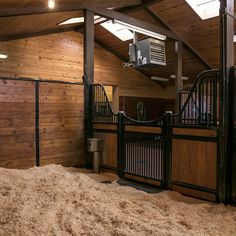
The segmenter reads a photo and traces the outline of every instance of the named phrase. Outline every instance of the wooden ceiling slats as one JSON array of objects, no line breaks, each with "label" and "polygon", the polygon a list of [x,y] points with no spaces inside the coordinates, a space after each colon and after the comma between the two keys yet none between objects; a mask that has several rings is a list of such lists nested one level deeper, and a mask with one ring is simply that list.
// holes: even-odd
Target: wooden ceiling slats
[{"label": "wooden ceiling slats", "polygon": [[[10,0],[12,1],[6,0],[1,0],[0,13],[0,17],[5,17],[27,15],[37,14],[48,13],[52,12],[52,10],[48,9],[47,2],[47,0],[36,0],[38,1],[32,0]],[[87,1],[81,0],[58,0],[56,1],[57,5],[53,12],[74,11],[81,10],[85,9],[90,6],[92,7],[97,6],[106,8],[113,7],[117,8],[128,6],[132,6],[139,5],[141,4],[141,0],[118,0],[120,1],[114,0],[85,0]]]},{"label": "wooden ceiling slats", "polygon": [[220,52],[219,45],[220,47],[219,38],[219,17],[215,17],[207,20],[202,20],[184,0],[175,1],[169,0],[165,0],[151,6],[150,9],[156,13],[160,18],[167,22],[169,26],[175,30],[176,34],[180,35],[186,42],[190,45],[214,68],[219,68],[219,58]]},{"label": "wooden ceiling slats", "polygon": [[[37,36],[47,34],[72,30],[79,26],[79,24],[63,26],[58,26],[59,23],[69,18],[83,15],[83,11],[74,11],[79,7],[83,7],[88,4],[92,4],[93,9],[97,6],[101,7],[113,3],[113,5],[119,8],[119,11],[129,15],[126,17],[133,17],[151,24],[155,25],[155,29],[165,28],[164,31],[169,33],[168,29],[174,32],[170,34],[177,38],[181,38],[187,47],[183,47],[183,73],[193,79],[201,71],[210,67],[219,68],[219,18],[217,17],[203,21],[184,0],[172,1],[174,0],[142,0],[142,5],[140,5],[141,1],[137,0],[106,0],[91,0],[87,1],[77,0],[57,0],[58,7],[56,11],[63,11],[63,12],[39,14],[41,12],[48,12],[46,0],[1,0],[0,11],[0,41]],[[122,42],[99,25],[94,28],[97,41],[116,55],[126,61],[128,60],[128,46],[129,42]],[[166,40],[168,65],[167,67],[159,67],[149,70],[149,74],[165,77],[174,72],[175,56],[172,44]],[[13,14],[23,14],[27,15],[11,17],[9,16]],[[134,6],[121,8],[122,6],[126,6],[134,4]],[[26,14],[37,13],[37,15],[28,15]],[[99,13],[106,13],[107,9]],[[9,17],[3,17],[5,15]]]}]

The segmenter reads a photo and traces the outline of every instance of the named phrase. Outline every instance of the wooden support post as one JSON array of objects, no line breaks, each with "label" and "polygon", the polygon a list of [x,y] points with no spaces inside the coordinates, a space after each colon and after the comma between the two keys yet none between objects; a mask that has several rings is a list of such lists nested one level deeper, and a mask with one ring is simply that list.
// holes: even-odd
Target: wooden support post
[{"label": "wooden support post", "polygon": [[175,108],[175,112],[179,112],[180,108],[180,98],[179,93],[182,89],[183,88],[182,75],[182,41],[176,41],[175,44],[176,62],[175,78],[175,82],[176,98]]},{"label": "wooden support post", "polygon": [[84,33],[84,74],[87,75],[88,80],[92,83],[94,82],[94,13],[90,11],[86,10],[84,12],[85,23],[84,28],[85,26]]},{"label": "wooden support post", "polygon": [[[91,95],[92,97],[91,90],[91,86],[94,82],[94,13],[90,11],[86,10],[84,12],[85,25],[84,34],[84,132],[85,144],[87,148],[87,142],[88,138],[92,137],[92,116]],[[91,167],[91,163],[92,163],[90,154],[86,152],[86,166],[87,168]]]},{"label": "wooden support post", "polygon": [[229,185],[229,155],[229,147],[228,143],[229,131],[229,93],[230,71],[231,67],[234,66],[234,46],[233,42],[234,28],[234,0],[220,0],[220,69],[221,73],[220,82],[220,132],[219,130],[220,138],[219,142],[218,165],[218,170],[217,174],[218,184],[218,192],[219,190],[218,199],[221,202],[227,202],[228,200],[230,186]]}]

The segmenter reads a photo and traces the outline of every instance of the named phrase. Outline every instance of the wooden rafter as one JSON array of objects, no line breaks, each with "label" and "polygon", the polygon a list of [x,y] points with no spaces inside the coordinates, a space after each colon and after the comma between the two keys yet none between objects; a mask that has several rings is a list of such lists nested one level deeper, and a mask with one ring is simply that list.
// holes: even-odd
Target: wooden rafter
[{"label": "wooden rafter", "polygon": [[161,23],[167,28],[177,35],[178,37],[191,52],[209,69],[211,69],[213,68],[201,54],[195,49],[184,39],[182,37],[173,27],[157,14],[152,10],[148,7],[145,8],[145,9],[147,13],[159,22]]},{"label": "wooden rafter", "polygon": [[93,7],[97,6],[106,8],[113,7],[117,8],[118,7],[133,6],[142,4],[140,0],[128,0],[130,1],[124,0],[118,0],[120,1],[114,0],[105,0],[107,1],[101,0],[85,0],[87,1],[81,0],[77,0],[76,4],[64,4],[59,5],[53,10],[51,10],[45,7],[25,7],[21,8],[19,7],[7,9],[1,9],[0,7],[0,17],[5,17],[18,16],[27,15],[40,14],[54,12],[76,11],[85,9],[88,7]]},{"label": "wooden rafter", "polygon": [[179,40],[178,36],[174,33],[171,31],[158,26],[138,19],[121,13],[116,11],[110,10],[103,8],[92,7],[88,7],[88,10],[92,11],[97,14],[101,16],[107,18],[114,19],[133,25],[142,28],[146,30],[153,31],[151,32],[162,34],[170,38],[175,40]]}]

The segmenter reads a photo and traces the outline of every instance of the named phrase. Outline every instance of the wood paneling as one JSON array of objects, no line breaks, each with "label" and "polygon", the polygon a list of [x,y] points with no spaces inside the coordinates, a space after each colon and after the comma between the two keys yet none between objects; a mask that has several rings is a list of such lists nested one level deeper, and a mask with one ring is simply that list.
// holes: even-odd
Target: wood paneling
[{"label": "wood paneling", "polygon": [[212,193],[209,193],[193,189],[186,188],[181,186],[174,185],[172,189],[177,192],[181,193],[185,195],[198,198],[214,202],[215,200],[216,202],[216,195]]},{"label": "wood paneling", "polygon": [[45,83],[41,83],[39,92],[40,94],[40,105],[39,109],[40,113],[40,149],[41,159],[40,161],[41,165],[51,164],[53,163],[62,164],[66,166],[72,166],[84,164],[84,157],[83,112],[83,85],[73,85]]},{"label": "wood paneling", "polygon": [[93,129],[103,130],[116,131],[117,129],[117,125],[115,124],[93,124]]},{"label": "wood paneling", "polygon": [[18,81],[0,80],[0,167],[13,168],[26,168],[31,167],[35,165],[35,105],[34,107],[35,102],[34,98],[35,94],[34,83],[32,82]]},{"label": "wood paneling", "polygon": [[130,132],[146,133],[160,134],[162,130],[160,127],[156,127],[140,126],[136,126],[126,125],[125,127],[125,131]]},{"label": "wood paneling", "polygon": [[[219,68],[219,56],[220,52],[219,45],[219,17],[216,17],[205,20],[202,20],[195,12],[186,2],[185,0],[174,1],[170,0],[163,0],[165,1],[160,1],[152,6],[150,8],[171,26],[179,35],[195,49],[215,68]],[[188,20],[191,19],[191,21]]]},{"label": "wood paneling", "polygon": [[[69,81],[76,82],[82,82],[83,66],[83,37],[80,33],[72,32],[68,32],[66,33],[56,34],[31,38],[23,40],[16,40],[5,43],[3,45],[4,50],[8,53],[8,60],[0,60],[0,76],[11,77],[26,77],[43,79]],[[100,83],[111,86],[117,86],[117,91],[116,96],[113,101],[113,103],[118,103],[118,96],[157,97],[163,97],[165,98],[174,97],[174,88],[171,87],[164,89],[154,82],[148,79],[140,73],[131,68],[124,68],[122,61],[102,48],[96,45],[95,48],[95,83]]]},{"label": "wood paneling", "polygon": [[102,165],[107,166],[105,167],[117,168],[117,135],[115,134],[109,133],[105,133],[95,132],[93,136],[96,138],[99,138],[104,140],[103,144],[104,144],[102,155]]},{"label": "wood paneling", "polygon": [[58,25],[62,22],[70,18],[75,17],[83,17],[83,11],[79,11],[75,12],[66,12],[52,13],[32,15],[28,16],[8,17],[1,17],[0,20],[0,26],[1,30],[0,35],[0,40],[4,40],[11,39],[15,37],[24,36],[28,36],[40,33],[40,32],[58,30],[64,30],[67,28],[75,27],[81,24],[81,23],[70,25],[72,24],[66,25]]},{"label": "wood paneling", "polygon": [[191,140],[173,139],[172,142],[172,180],[180,182],[199,186],[214,189],[216,189],[216,184],[217,164],[216,166],[217,158],[217,143],[211,142],[195,141]]},{"label": "wood paneling", "polygon": [[217,137],[217,132],[216,130],[204,129],[198,129],[182,128],[174,128],[173,130],[173,134],[178,135],[184,135],[206,137]]}]

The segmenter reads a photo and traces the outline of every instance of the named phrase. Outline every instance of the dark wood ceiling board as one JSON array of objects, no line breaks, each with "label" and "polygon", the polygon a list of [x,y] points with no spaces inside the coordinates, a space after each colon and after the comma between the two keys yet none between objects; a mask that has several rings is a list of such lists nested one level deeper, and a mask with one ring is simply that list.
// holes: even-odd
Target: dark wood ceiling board
[{"label": "dark wood ceiling board", "polygon": [[136,11],[128,14],[128,15],[138,19],[141,20],[148,22],[152,24],[155,24],[159,26],[163,26],[161,24],[157,24],[156,20],[151,17],[145,10],[138,10],[140,11]]},{"label": "dark wood ceiling board", "polygon": [[101,7],[105,8],[114,7],[119,7],[140,5],[142,1],[138,0],[118,0],[120,1],[112,0],[85,0],[87,1],[81,0],[57,0],[55,9],[52,10],[48,9],[47,5],[47,1],[39,0],[38,1],[32,0],[10,0],[12,1],[6,0],[1,0],[0,13],[0,17],[11,16],[27,15],[47,13],[53,12],[72,11],[82,10],[87,8],[88,6],[95,7]]},{"label": "dark wood ceiling board", "polygon": [[55,13],[43,14],[28,16],[8,17],[4,18],[0,18],[0,29],[1,27],[0,36],[0,40],[9,38],[13,38],[14,35],[17,39],[24,36],[37,34],[40,32],[48,32],[57,30],[58,31],[65,31],[66,29],[70,29],[73,27],[78,26],[78,24],[59,26],[58,24],[67,19],[73,17],[78,17],[83,16],[83,11],[79,11],[75,12],[71,12]]},{"label": "dark wood ceiling board", "polygon": [[188,4],[183,0],[178,1],[166,0],[153,5],[149,8],[157,14],[162,19],[175,30],[176,34],[180,35],[183,39],[185,41],[195,49],[211,66],[215,68],[219,66],[219,51],[216,52],[215,48],[219,48],[219,17],[212,18],[208,20],[201,20]]},{"label": "dark wood ceiling board", "polygon": [[212,64],[211,66],[208,61],[204,58],[203,57],[193,46],[188,43],[187,39],[183,39],[181,35],[179,34],[175,28],[171,27],[171,25],[164,20],[157,14],[151,9],[150,8],[146,8],[146,11],[154,18],[158,21],[163,22],[161,23],[167,27],[167,28],[171,30],[183,41],[184,45],[184,47],[187,47],[191,52],[192,53],[206,66],[206,69],[210,69],[212,68]]}]

